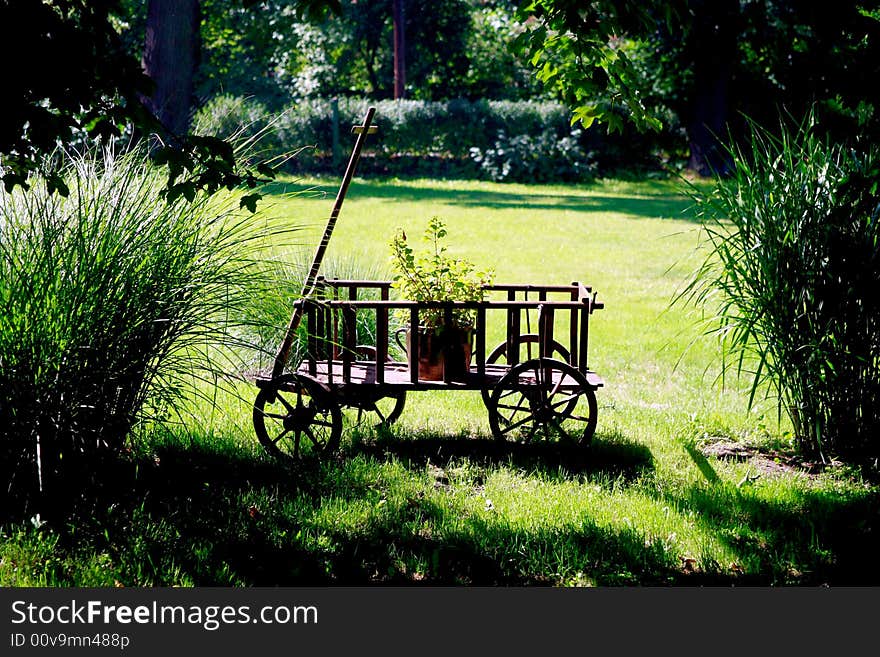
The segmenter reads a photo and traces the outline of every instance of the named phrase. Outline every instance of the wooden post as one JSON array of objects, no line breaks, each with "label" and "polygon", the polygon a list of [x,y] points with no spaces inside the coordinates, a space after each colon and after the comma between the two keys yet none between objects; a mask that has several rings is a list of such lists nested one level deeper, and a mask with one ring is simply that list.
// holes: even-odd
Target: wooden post
[{"label": "wooden post", "polygon": [[[578,363],[578,352],[579,346],[577,338],[578,336],[578,309],[573,307],[570,311],[569,342],[570,363],[573,367],[577,367]],[[571,302],[577,302],[579,299],[579,292],[577,282],[572,283],[572,291],[570,297]]]},{"label": "wooden post", "polygon": [[332,383],[333,379],[333,361],[336,356],[336,339],[337,341],[335,326],[337,322],[336,313],[329,305],[324,306],[325,324],[325,332],[329,339],[325,342],[326,346],[326,355],[328,383]]},{"label": "wooden post", "polygon": [[[519,363],[520,315],[520,308],[509,308],[507,312],[507,333],[506,337],[507,349],[507,359],[508,363],[511,367]],[[508,290],[508,301],[515,301],[515,290]]]},{"label": "wooden post", "polygon": [[[389,311],[387,306],[381,306],[376,309],[376,379],[377,383],[384,383],[385,379],[385,363],[388,353],[388,345],[389,337],[388,333],[389,315]],[[382,300],[387,302],[388,298],[387,288],[383,288],[381,292]]]},{"label": "wooden post", "polygon": [[[331,338],[330,342],[331,348],[329,359],[334,360],[338,359],[340,355],[340,348],[339,350],[340,338],[339,326],[340,312],[331,312],[328,325],[332,327],[330,331]],[[339,287],[333,284],[332,289],[332,301],[339,301]]]},{"label": "wooden post", "polygon": [[457,353],[457,349],[454,349],[452,334],[452,318],[453,312],[451,304],[444,307],[444,323],[443,338],[441,346],[443,378],[444,383],[449,383],[451,380],[450,372],[451,368],[448,366],[451,360],[450,356]]},{"label": "wooden post", "polygon": [[339,165],[341,158],[340,133],[339,122],[339,108],[338,99],[334,97],[331,101],[331,110],[332,122],[331,129],[332,151],[332,161],[334,168]]},{"label": "wooden post", "polygon": [[[311,303],[307,312],[308,368],[309,374],[314,377],[317,373],[317,362],[319,353],[322,348],[319,341],[325,339],[323,332],[323,310]],[[306,299],[300,302],[306,303]]]},{"label": "wooden post", "polygon": [[476,324],[475,328],[476,332],[477,371],[481,377],[485,375],[486,355],[486,341],[485,337],[486,327],[486,308],[482,305],[477,309]]},{"label": "wooden post", "polygon": [[343,378],[343,383],[350,383],[353,357],[355,352],[356,340],[356,312],[354,308],[349,306],[342,309],[343,340],[342,344]]},{"label": "wooden post", "polygon": [[410,314],[410,338],[408,346],[408,356],[410,360],[410,378],[412,383],[418,383],[419,377],[419,360],[420,356],[419,351],[419,317],[418,308],[415,304],[411,309]]},{"label": "wooden post", "polygon": [[584,374],[588,368],[587,350],[588,346],[589,326],[590,303],[588,299],[580,311],[581,316],[580,339],[580,346],[578,356],[578,369]]},{"label": "wooden post", "polygon": [[539,333],[539,358],[551,357],[552,349],[554,326],[554,310],[552,305],[542,304],[539,307],[538,329]]}]

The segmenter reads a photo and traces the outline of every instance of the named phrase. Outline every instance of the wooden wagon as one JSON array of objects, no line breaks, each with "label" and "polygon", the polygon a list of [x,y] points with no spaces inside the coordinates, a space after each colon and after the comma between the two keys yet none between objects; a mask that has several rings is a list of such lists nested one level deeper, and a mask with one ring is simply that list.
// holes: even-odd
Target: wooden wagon
[{"label": "wooden wagon", "polygon": [[[301,450],[323,452],[337,448],[343,428],[342,407],[356,408],[360,415],[373,415],[376,423],[392,424],[402,413],[407,392],[426,390],[481,390],[493,435],[500,440],[560,439],[588,443],[598,421],[595,391],[604,383],[588,366],[589,315],[604,306],[596,301],[591,289],[577,282],[567,285],[488,285],[485,292],[502,292],[507,299],[478,302],[421,303],[389,299],[390,281],[318,280],[314,297],[301,300],[308,335],[306,355],[295,371],[276,377],[267,376],[256,379],[260,390],[253,408],[254,427],[261,443],[273,454],[298,454]],[[392,311],[405,311],[410,321],[395,332],[417,331],[419,311],[439,307],[449,318],[456,308],[476,311],[472,362],[464,375],[452,376],[447,372],[441,381],[420,378],[418,341],[410,341],[405,360],[396,360],[390,355]],[[487,328],[492,322],[503,322],[506,338],[496,346],[486,344]],[[369,342],[358,330],[359,324],[375,327]],[[364,299],[364,290],[379,290],[379,299]],[[530,316],[536,316],[534,333],[524,330]],[[557,317],[567,328],[564,336],[557,336]],[[359,314],[370,314],[372,321],[359,321]]]},{"label": "wooden wagon", "polygon": [[[486,300],[478,302],[417,302],[390,298],[391,282],[326,279],[316,275],[372,119],[372,107],[363,124],[354,129],[359,135],[331,217],[276,360],[272,373],[255,379],[259,390],[253,408],[253,422],[259,441],[271,454],[295,456],[305,452],[326,453],[338,447],[343,428],[342,408],[356,408],[359,417],[372,416],[377,424],[391,424],[402,414],[407,392],[430,390],[479,390],[487,409],[492,433],[498,440],[564,440],[587,444],[593,436],[597,419],[596,391],[604,382],[587,364],[590,315],[603,307],[590,287],[577,282],[566,285],[485,285]],[[442,367],[440,377],[425,373],[422,340],[410,338],[396,350],[393,341],[395,334],[420,335],[419,313],[439,309],[450,327],[454,312],[467,309],[476,315],[475,327],[464,344],[465,362],[462,368]],[[307,338],[305,356],[292,372],[287,368],[293,342],[304,318]],[[441,334],[432,349],[448,359],[463,346]],[[487,335],[504,335],[500,344],[487,344]],[[402,315],[407,319],[395,327],[393,319]]]}]

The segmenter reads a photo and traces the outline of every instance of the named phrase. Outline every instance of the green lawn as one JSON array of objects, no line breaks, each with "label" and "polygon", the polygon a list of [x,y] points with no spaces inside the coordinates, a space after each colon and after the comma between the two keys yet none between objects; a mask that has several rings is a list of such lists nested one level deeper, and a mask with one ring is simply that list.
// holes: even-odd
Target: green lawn
[{"label": "green lawn", "polygon": [[[248,420],[255,391],[242,385],[239,396],[222,394],[218,406],[194,401],[197,420],[185,428],[147,432],[133,442],[133,449],[69,519],[39,529],[7,527],[0,548],[0,585],[267,585],[389,583],[605,585],[610,584],[877,584],[878,490],[842,466],[810,473],[789,456],[789,426],[778,424],[772,401],[747,410],[747,382],[719,386],[720,352],[714,339],[703,336],[693,311],[669,302],[700,260],[699,230],[674,182],[606,182],[585,186],[525,186],[453,181],[354,182],[328,252],[327,273],[387,277],[388,240],[397,226],[418,237],[431,216],[440,215],[448,226],[450,250],[496,272],[497,282],[566,283],[579,279],[595,288],[607,308],[593,316],[590,340],[591,365],[607,382],[598,393],[600,422],[591,448],[499,445],[492,440],[478,393],[410,393],[402,419],[388,432],[348,429],[337,458],[291,465],[273,462],[257,445]],[[331,206],[337,181],[296,181],[271,187],[267,222],[304,228],[295,234],[300,251],[268,245],[269,253],[298,262],[309,260]]]}]

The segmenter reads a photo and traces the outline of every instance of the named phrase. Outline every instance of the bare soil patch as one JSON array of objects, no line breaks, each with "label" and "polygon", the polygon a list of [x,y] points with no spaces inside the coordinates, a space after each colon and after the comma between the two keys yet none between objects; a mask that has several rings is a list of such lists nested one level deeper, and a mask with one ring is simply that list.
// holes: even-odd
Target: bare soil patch
[{"label": "bare soil patch", "polygon": [[795,454],[777,450],[761,448],[721,436],[713,436],[705,439],[704,443],[700,446],[700,452],[705,456],[729,461],[746,462],[761,475],[796,475],[814,477],[828,467],[836,464],[833,460],[830,464],[808,461]]}]

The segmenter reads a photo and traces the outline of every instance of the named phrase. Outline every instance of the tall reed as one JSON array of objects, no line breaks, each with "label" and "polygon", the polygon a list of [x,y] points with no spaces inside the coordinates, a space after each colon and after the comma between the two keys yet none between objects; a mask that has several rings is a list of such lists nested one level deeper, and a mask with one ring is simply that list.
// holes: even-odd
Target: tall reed
[{"label": "tall reed", "polygon": [[763,386],[777,397],[780,411],[790,415],[801,450],[814,457],[836,455],[855,461],[875,463],[880,451],[880,254],[880,155],[874,145],[859,151],[823,140],[809,118],[799,126],[784,124],[774,133],[753,125],[747,147],[731,149],[733,169],[730,179],[718,180],[711,193],[695,196],[712,252],[683,295],[711,313],[715,329],[722,337],[735,369],[752,377],[752,398]]},{"label": "tall reed", "polygon": [[263,270],[252,261],[250,243],[263,238],[251,215],[241,212],[232,194],[167,203],[162,195],[165,180],[151,168],[141,150],[121,155],[103,152],[67,156],[70,196],[63,198],[36,183],[30,190],[0,195],[0,449],[9,493],[28,499],[37,490],[69,490],[81,476],[97,476],[80,468],[84,456],[120,449],[135,424],[175,412],[201,372],[236,372],[243,346],[236,324],[253,290],[262,287]]}]

